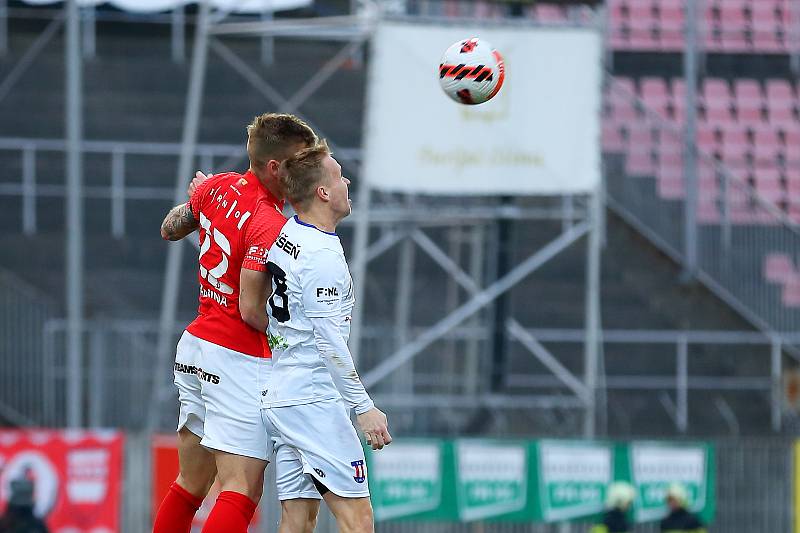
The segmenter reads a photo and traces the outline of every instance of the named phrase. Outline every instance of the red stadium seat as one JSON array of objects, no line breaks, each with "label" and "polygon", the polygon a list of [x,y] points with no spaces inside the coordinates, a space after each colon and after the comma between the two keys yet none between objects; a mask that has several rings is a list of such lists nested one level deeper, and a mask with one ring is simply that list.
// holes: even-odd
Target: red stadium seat
[{"label": "red stadium seat", "polygon": [[782,298],[782,302],[785,307],[800,307],[800,276],[793,276],[783,285]]},{"label": "red stadium seat", "polygon": [[713,125],[705,123],[699,123],[697,130],[697,140],[698,148],[702,151],[711,154],[720,150],[722,137],[719,128]]},{"label": "red stadium seat", "polygon": [[766,93],[769,101],[793,101],[795,98],[794,90],[787,80],[771,79],[766,81]]},{"label": "red stadium seat", "polygon": [[796,270],[791,258],[787,255],[782,253],[768,253],[764,260],[764,271],[765,277],[769,282],[783,284],[791,280],[792,276],[797,276]]},{"label": "red stadium seat", "polygon": [[625,167],[626,173],[632,176],[651,176],[655,175],[655,166],[649,153],[639,152],[632,152],[628,154]]},{"label": "red stadium seat", "polygon": [[562,22],[567,19],[565,11],[559,6],[548,4],[537,4],[534,11],[536,19],[537,20],[545,22]]},{"label": "red stadium seat", "polygon": [[775,162],[781,147],[778,140],[778,136],[775,130],[771,129],[758,129],[755,131],[754,146],[754,155],[756,163],[771,162]]},{"label": "red stadium seat", "polygon": [[617,152],[621,152],[624,150],[625,142],[623,137],[617,124],[607,120],[603,122],[602,131],[602,146],[604,151]]},{"label": "red stadium seat", "polygon": [[662,51],[677,51],[682,50],[684,43],[684,11],[683,6],[679,3],[672,3],[664,1],[659,3],[659,21],[660,47]]},{"label": "red stadium seat", "polygon": [[657,186],[659,196],[665,199],[676,199],[683,198],[685,194],[684,182],[682,175],[670,174],[658,175]]},{"label": "red stadium seat", "polygon": [[720,214],[716,202],[698,202],[697,219],[699,223],[708,224],[718,224],[720,221]]},{"label": "red stadium seat", "polygon": [[765,200],[774,203],[778,203],[783,201],[787,198],[787,194],[781,183],[780,175],[776,168],[772,170],[761,170],[755,173],[755,188],[758,195]]},{"label": "red stadium seat", "polygon": [[736,80],[734,92],[735,96],[736,113],[738,122],[755,122],[762,120],[762,108],[765,107],[759,82],[755,80],[746,79]]},{"label": "red stadium seat", "polygon": [[640,83],[641,91],[641,96],[647,107],[658,114],[662,119],[667,119],[669,114],[668,109],[671,99],[667,90],[666,81],[662,78],[643,78]]}]

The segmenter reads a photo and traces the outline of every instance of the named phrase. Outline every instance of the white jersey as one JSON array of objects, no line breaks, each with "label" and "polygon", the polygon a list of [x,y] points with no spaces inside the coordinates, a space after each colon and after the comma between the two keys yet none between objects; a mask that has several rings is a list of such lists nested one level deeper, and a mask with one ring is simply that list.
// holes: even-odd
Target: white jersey
[{"label": "white jersey", "polygon": [[300,220],[296,215],[285,224],[269,253],[267,266],[272,276],[272,293],[268,302],[269,327],[268,336],[272,350],[273,370],[263,403],[267,407],[278,407],[304,404],[341,397],[330,373],[319,351],[311,318],[329,318],[335,321],[345,342],[349,339],[351,313],[354,305],[353,285],[340,240],[336,234],[325,232]]}]

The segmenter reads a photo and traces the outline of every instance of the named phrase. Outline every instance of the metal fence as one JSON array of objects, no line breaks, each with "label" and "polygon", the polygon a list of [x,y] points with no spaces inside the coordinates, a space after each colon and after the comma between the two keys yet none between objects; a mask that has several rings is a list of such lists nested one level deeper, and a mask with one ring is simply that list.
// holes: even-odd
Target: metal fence
[{"label": "metal fence", "polygon": [[[781,376],[786,352],[781,339],[754,332],[718,331],[604,330],[602,347],[597,406],[598,434],[626,437],[667,434],[673,431],[689,435],[746,435],[783,430],[783,423],[790,420]],[[578,415],[584,404],[573,399],[564,372],[578,374],[585,333],[582,329],[522,329],[509,345],[509,376],[503,392],[491,391],[487,373],[469,362],[471,349],[480,354],[494,333],[484,322],[455,328],[427,351],[425,356],[399,369],[394,377],[371,390],[376,402],[392,414],[394,428],[403,433],[459,434],[484,409],[495,414],[481,432],[522,436],[526,434],[572,437],[581,434]],[[159,360],[154,348],[159,324],[154,320],[87,320],[83,335],[84,354],[78,374],[83,426],[92,427],[116,427],[136,431],[151,429],[171,432],[177,411],[170,361]],[[25,336],[4,335],[3,380],[0,403],[27,415],[24,425],[66,426],[67,375],[65,352],[65,320],[48,318],[38,301],[23,317],[26,325],[18,325],[16,315],[6,314],[0,324],[4,331],[24,331]],[[396,342],[391,325],[367,327],[363,336],[372,353],[389,353]],[[563,373],[552,373],[541,349],[558,357]],[[363,375],[381,362],[379,357],[367,357],[359,364]],[[553,397],[566,400],[557,406],[543,403]],[[421,328],[408,328],[409,338],[415,338]],[[534,338],[539,347],[524,343],[525,338]]]},{"label": "metal fence", "polygon": [[42,376],[48,372],[47,363],[42,357],[44,340],[42,333],[45,324],[56,312],[57,307],[50,299],[12,274],[0,270],[0,416],[13,423],[22,425],[43,424],[47,414],[46,408],[40,399],[47,393],[47,384],[43,382]]}]

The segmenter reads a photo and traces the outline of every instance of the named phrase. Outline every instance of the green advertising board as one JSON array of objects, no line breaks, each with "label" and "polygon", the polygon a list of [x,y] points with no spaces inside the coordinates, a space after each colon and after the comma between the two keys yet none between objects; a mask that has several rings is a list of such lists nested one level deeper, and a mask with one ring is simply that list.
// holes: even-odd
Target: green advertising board
[{"label": "green advertising board", "polygon": [[700,514],[706,523],[712,523],[715,510],[715,490],[714,450],[709,444],[683,444],[648,442],[621,443],[556,440],[524,441],[473,439],[450,441],[427,439],[402,439],[378,452],[367,450],[370,489],[376,520],[558,522],[590,519],[603,511],[607,487],[614,480],[629,480],[638,492],[633,512],[637,522],[658,521],[666,515],[665,494],[670,483],[680,482],[688,489],[690,509]]},{"label": "green advertising board", "polygon": [[529,488],[528,443],[478,440],[458,440],[455,449],[458,517],[463,521],[510,518],[508,515],[520,515],[519,519],[529,518],[525,515],[528,505]]},{"label": "green advertising board", "polygon": [[708,444],[686,444],[680,445],[652,442],[636,442],[628,446],[629,478],[638,493],[634,506],[634,514],[636,522],[649,522],[659,520],[666,516],[667,510],[665,503],[667,489],[671,483],[680,483],[687,489],[690,510],[699,513],[707,523],[713,519],[715,509],[714,490],[714,459],[713,450]]},{"label": "green advertising board", "polygon": [[538,475],[538,517],[544,522],[556,522],[576,519],[596,514],[603,511],[606,487],[614,478],[613,448],[611,444],[577,441],[544,440],[536,443]]},{"label": "green advertising board", "polygon": [[379,521],[397,519],[418,519],[457,520],[454,499],[452,452],[452,443],[444,441],[416,439],[396,442],[378,452],[367,451],[371,495],[375,518]]}]

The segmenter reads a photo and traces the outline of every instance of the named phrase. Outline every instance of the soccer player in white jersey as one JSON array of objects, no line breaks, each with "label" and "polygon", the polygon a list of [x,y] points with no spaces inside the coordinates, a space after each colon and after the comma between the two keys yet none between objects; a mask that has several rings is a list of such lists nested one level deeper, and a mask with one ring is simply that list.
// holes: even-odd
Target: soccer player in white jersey
[{"label": "soccer player in white jersey", "polygon": [[297,215],[287,221],[268,255],[267,267],[272,276],[273,291],[268,301],[269,337],[273,355],[273,371],[263,395],[263,414],[269,427],[297,454],[307,475],[311,477],[336,518],[340,531],[347,533],[366,533],[374,530],[364,453],[357,434],[349,418],[349,409],[355,409],[358,423],[372,449],[380,449],[391,442],[386,416],[375,407],[360,380],[347,345],[354,299],[352,281],[340,241],[335,232],[337,224],[351,212],[348,190],[349,180],[342,176],[340,166],[331,155],[326,143],[302,150],[282,163],[279,176]]}]

